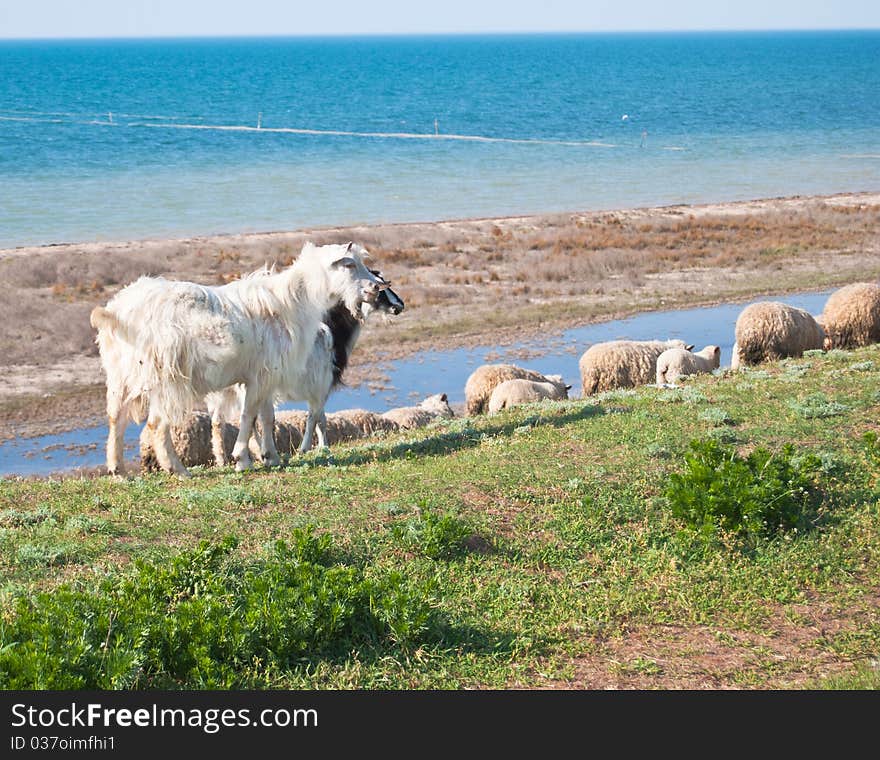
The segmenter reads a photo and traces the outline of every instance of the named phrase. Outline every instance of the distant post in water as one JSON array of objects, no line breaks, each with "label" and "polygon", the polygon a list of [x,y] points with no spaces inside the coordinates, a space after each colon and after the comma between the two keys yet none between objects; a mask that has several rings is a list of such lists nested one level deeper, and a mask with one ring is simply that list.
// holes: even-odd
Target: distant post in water
[{"label": "distant post in water", "polygon": [[262,114],[260,111],[258,114],[257,127],[257,129],[261,129],[261,124]]},{"label": "distant post in water", "polygon": [[435,136],[440,134],[439,133],[439,124],[438,119],[435,118],[434,122]]}]

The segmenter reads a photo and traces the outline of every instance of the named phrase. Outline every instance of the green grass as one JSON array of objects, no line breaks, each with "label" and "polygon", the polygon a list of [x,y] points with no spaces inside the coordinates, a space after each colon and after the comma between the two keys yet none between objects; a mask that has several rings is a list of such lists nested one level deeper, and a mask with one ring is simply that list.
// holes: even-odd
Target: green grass
[{"label": "green grass", "polygon": [[[518,408],[490,417],[450,420],[430,428],[301,457],[280,471],[197,470],[185,484],[161,473],[130,479],[0,480],[0,679],[18,684],[156,688],[499,688],[544,686],[666,688],[876,688],[880,635],[877,589],[880,585],[880,346],[849,352],[811,353],[808,360],[766,365],[755,371],[697,376],[675,391],[654,388]],[[693,440],[708,441],[734,464],[702,472],[709,484],[718,469],[725,510],[736,505],[738,487],[761,509],[745,534],[723,520],[708,533],[689,525],[689,514],[699,514],[699,478],[688,481],[688,511],[675,511],[669,486],[686,473]],[[775,509],[799,487],[797,498]]]}]

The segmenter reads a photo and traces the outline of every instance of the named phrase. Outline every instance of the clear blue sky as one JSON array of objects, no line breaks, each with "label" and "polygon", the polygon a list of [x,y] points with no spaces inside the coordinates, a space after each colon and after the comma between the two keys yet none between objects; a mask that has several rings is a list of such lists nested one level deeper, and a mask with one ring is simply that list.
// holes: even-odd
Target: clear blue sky
[{"label": "clear blue sky", "polygon": [[707,0],[437,0],[433,3],[422,0],[0,0],[0,38],[229,35],[278,35],[379,34],[563,31],[880,28],[880,0],[742,0],[720,4]]}]

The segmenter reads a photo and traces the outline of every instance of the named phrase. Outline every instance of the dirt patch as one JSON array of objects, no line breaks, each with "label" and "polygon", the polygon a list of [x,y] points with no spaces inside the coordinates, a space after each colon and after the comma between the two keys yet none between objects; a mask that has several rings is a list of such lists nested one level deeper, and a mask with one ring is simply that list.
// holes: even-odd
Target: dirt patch
[{"label": "dirt patch", "polygon": [[851,671],[855,665],[853,658],[835,651],[827,644],[837,637],[877,623],[880,612],[880,597],[865,599],[862,607],[844,610],[833,609],[821,600],[772,609],[761,632],[724,629],[705,626],[655,625],[636,628],[620,637],[584,640],[584,647],[589,653],[571,659],[566,665],[573,674],[565,679],[528,679],[530,688],[561,689],[795,689],[810,688],[819,680]]}]

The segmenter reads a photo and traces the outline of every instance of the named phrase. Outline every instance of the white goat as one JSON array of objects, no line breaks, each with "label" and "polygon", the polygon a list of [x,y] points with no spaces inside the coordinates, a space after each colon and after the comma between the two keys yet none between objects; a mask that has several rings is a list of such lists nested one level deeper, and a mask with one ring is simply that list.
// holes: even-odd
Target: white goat
[{"label": "white goat", "polygon": [[[403,300],[394,292],[378,270],[370,270],[384,287],[372,303],[363,302],[360,320],[355,319],[340,302],[325,314],[304,368],[283,378],[276,389],[274,397],[267,400],[266,404],[287,401],[307,401],[309,410],[299,450],[303,452],[310,450],[316,433],[320,449],[327,445],[325,406],[331,391],[341,383],[341,378],[359,336],[362,323],[374,312],[397,315],[405,308]],[[205,400],[212,419],[212,445],[215,461],[219,466],[226,463],[223,442],[223,424],[237,420],[242,406],[244,388],[235,386],[218,393],[209,394]],[[263,418],[274,412],[267,408],[261,415],[261,425]]]},{"label": "white goat", "polygon": [[258,414],[262,418],[261,453],[265,464],[273,466],[280,462],[272,435],[274,420],[262,416],[285,377],[303,371],[325,312],[340,300],[358,318],[362,302],[374,300],[382,286],[364,264],[365,249],[355,244],[318,246],[306,242],[298,259],[282,272],[245,277],[222,286],[208,286],[144,276],[119,292],[106,306],[93,309],[90,323],[98,330],[97,341],[107,379],[107,409],[109,424],[106,467],[112,475],[122,472],[122,441],[128,416],[140,421],[146,412],[158,465],[181,476],[190,475],[173,449],[169,425],[182,423],[193,404],[210,393],[241,383],[246,390],[233,457],[239,471],[253,466],[247,446]]}]

